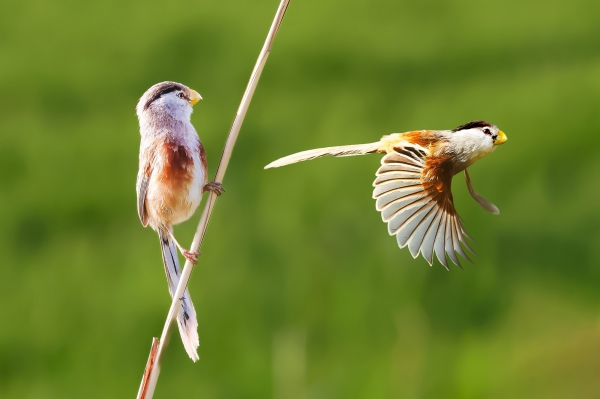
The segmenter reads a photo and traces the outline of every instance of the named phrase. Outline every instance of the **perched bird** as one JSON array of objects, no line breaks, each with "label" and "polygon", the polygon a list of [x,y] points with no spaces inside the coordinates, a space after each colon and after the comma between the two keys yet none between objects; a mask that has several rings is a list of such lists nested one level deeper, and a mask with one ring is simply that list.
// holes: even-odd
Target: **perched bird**
[{"label": "perched bird", "polygon": [[[149,225],[158,233],[162,252],[162,256],[171,296],[175,293],[181,271],[176,246],[180,249],[185,258],[196,264],[199,253],[186,250],[174,239],[172,226],[185,221],[191,217],[200,203],[203,192],[208,190],[214,191],[219,195],[224,191],[220,183],[212,182],[207,184],[207,163],[204,149],[190,120],[192,106],[202,99],[197,92],[181,84],[173,82],[162,82],[153,86],[144,93],[135,108],[139,121],[141,138],[139,158],[139,169],[136,186],[138,215],[144,227]],[[194,361],[198,360],[197,348],[199,344],[196,314],[187,288],[183,296],[177,319],[180,332],[184,346],[188,354]]]},{"label": "perched bird", "polygon": [[461,266],[456,253],[469,260],[460,243],[473,252],[466,240],[467,234],[455,209],[451,189],[452,177],[458,173],[464,171],[468,188],[471,195],[484,209],[494,214],[499,214],[499,209],[473,190],[467,168],[480,159],[493,152],[497,146],[507,142],[507,136],[496,126],[484,121],[474,121],[450,130],[425,130],[394,134],[385,136],[378,142],[366,144],[331,147],[305,151],[282,158],[269,164],[265,168],[273,168],[330,155],[338,157],[377,153],[386,154],[381,161],[381,166],[376,173],[373,196],[376,201],[376,209],[381,212],[383,221],[387,223],[390,236],[395,234],[400,248],[407,246],[415,259],[420,252],[431,266],[434,252],[440,262],[448,269],[447,255],[456,265]]}]

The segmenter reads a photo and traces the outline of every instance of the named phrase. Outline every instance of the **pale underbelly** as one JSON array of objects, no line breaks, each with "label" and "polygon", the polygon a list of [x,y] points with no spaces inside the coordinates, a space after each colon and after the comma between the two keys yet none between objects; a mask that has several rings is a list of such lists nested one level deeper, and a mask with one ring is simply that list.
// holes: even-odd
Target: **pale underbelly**
[{"label": "pale underbelly", "polygon": [[149,212],[150,219],[149,221],[152,226],[164,225],[169,226],[181,223],[189,219],[195,212],[201,201],[204,176],[201,171],[195,171],[190,182],[186,184],[180,184],[176,185],[168,181],[153,181],[149,186],[147,198],[147,208]]},{"label": "pale underbelly", "polygon": [[186,193],[175,194],[166,190],[161,190],[153,195],[151,192],[147,199],[147,203],[150,219],[150,223],[154,225],[173,225],[184,222],[192,216],[199,205],[201,198],[201,194],[190,195],[190,191],[197,191],[195,190],[190,190]]}]

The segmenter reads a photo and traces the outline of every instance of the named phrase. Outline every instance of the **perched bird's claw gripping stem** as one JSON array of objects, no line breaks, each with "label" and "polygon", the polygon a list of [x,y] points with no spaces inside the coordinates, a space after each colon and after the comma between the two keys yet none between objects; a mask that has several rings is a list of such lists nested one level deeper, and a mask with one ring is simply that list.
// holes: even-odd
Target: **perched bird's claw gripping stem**
[{"label": "perched bird's claw gripping stem", "polygon": [[195,252],[187,250],[181,246],[175,238],[171,229],[167,229],[167,231],[174,242],[181,252],[183,256],[193,264],[197,264],[198,260],[197,257],[201,255],[201,253],[199,252]]},{"label": "perched bird's claw gripping stem", "polygon": [[200,252],[194,252],[183,249],[182,252],[183,256],[193,264],[197,264],[198,260],[198,258],[197,257],[201,255]]},{"label": "perched bird's claw gripping stem", "polygon": [[203,191],[210,191],[214,192],[217,196],[220,196],[225,190],[220,182],[213,181],[208,183],[203,187]]}]

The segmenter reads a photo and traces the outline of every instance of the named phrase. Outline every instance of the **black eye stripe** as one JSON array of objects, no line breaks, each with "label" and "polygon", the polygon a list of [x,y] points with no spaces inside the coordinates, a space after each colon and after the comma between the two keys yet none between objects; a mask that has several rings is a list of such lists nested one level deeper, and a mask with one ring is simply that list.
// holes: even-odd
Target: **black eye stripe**
[{"label": "black eye stripe", "polygon": [[184,87],[176,83],[170,82],[166,82],[165,84],[160,86],[155,89],[155,91],[149,99],[144,106],[144,110],[148,109],[152,103],[164,95],[174,91],[180,90],[184,91]]},{"label": "black eye stripe", "polygon": [[478,120],[480,121],[473,121],[466,124],[460,126],[452,130],[453,132],[457,132],[457,131],[470,129],[474,128],[489,127],[493,126],[489,123],[484,121]]}]

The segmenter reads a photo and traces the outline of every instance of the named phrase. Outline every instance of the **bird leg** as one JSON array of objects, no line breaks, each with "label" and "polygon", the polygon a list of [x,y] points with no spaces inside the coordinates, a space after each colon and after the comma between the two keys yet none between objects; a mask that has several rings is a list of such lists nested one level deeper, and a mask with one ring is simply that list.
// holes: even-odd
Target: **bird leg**
[{"label": "bird leg", "polygon": [[175,238],[173,233],[171,229],[168,229],[169,234],[184,257],[188,260],[193,264],[197,264],[198,260],[197,257],[201,255],[201,253],[199,252],[195,252],[184,249],[178,242]]},{"label": "bird leg", "polygon": [[203,192],[207,191],[211,191],[215,193],[219,197],[225,190],[220,182],[213,181],[208,183],[203,187]]}]

